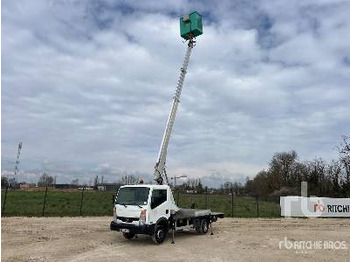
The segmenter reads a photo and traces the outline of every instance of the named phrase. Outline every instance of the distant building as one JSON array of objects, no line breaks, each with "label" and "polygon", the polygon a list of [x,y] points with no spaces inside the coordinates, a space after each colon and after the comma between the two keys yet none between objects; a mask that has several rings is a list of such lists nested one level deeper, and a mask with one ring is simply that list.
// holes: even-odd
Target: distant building
[{"label": "distant building", "polygon": [[100,186],[97,186],[97,190],[100,191],[106,191],[106,186],[102,185],[98,185]]},{"label": "distant building", "polygon": [[120,183],[101,183],[97,185],[97,190],[102,191],[117,191],[121,185]]},{"label": "distant building", "polygon": [[34,187],[29,183],[25,182],[22,182],[19,184],[20,188],[21,189],[29,189],[30,187]]},{"label": "distant building", "polygon": [[83,187],[85,191],[97,190],[100,191],[116,191],[118,188],[119,190],[120,184],[118,183],[101,183],[93,187],[79,185],[69,184],[55,184],[54,187],[58,189],[74,189],[83,190]]},{"label": "distant building", "polygon": [[92,191],[95,189],[93,187],[85,186],[87,187],[83,186],[85,187],[79,187],[78,190],[80,190],[83,191],[81,190],[88,191]]}]

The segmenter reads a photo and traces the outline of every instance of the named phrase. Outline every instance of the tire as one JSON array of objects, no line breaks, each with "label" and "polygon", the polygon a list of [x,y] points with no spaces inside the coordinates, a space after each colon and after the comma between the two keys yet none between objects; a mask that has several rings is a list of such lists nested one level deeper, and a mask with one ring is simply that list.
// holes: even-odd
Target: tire
[{"label": "tire", "polygon": [[167,234],[167,230],[166,226],[162,225],[157,225],[155,228],[154,232],[152,236],[152,239],[154,243],[159,244],[163,243],[165,239]]},{"label": "tire", "polygon": [[197,232],[199,231],[200,234],[206,234],[208,232],[209,228],[209,224],[207,219],[202,219],[200,223],[200,226],[198,231]]},{"label": "tire", "polygon": [[123,233],[123,235],[126,239],[130,240],[135,237],[135,234],[133,233]]}]

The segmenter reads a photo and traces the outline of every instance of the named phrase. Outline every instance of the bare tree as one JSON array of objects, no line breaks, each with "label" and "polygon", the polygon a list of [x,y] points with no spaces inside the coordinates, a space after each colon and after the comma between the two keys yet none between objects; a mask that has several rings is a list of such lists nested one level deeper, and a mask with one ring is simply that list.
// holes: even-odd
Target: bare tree
[{"label": "bare tree", "polygon": [[1,186],[2,188],[6,188],[9,184],[8,182],[8,178],[5,176],[1,176]]},{"label": "bare tree", "polygon": [[131,174],[132,175],[129,175],[125,174],[127,175],[123,175],[121,179],[121,184],[124,185],[128,185],[137,184],[139,182],[139,178]]},{"label": "bare tree", "polygon": [[340,145],[340,147],[338,147],[339,157],[343,167],[344,167],[345,173],[345,180],[343,184],[343,189],[344,193],[346,196],[350,196],[350,136],[343,135],[342,137],[342,141]]},{"label": "bare tree", "polygon": [[333,160],[327,167],[327,176],[331,182],[330,184],[332,188],[331,189],[332,193],[336,196],[339,196],[339,192],[341,188],[342,180],[341,173],[342,169],[340,161],[337,161]]},{"label": "bare tree", "polygon": [[341,144],[338,148],[340,160],[342,163],[345,169],[346,175],[346,182],[349,183],[350,183],[350,136],[347,136],[343,135],[342,138],[342,142]]},{"label": "bare tree", "polygon": [[272,191],[281,189],[282,187],[286,186],[293,187],[295,179],[294,178],[294,172],[293,174],[294,167],[297,162],[298,156],[296,152],[293,150],[288,152],[282,152],[274,154],[269,166],[269,187]]},{"label": "bare tree", "polygon": [[97,174],[94,180],[94,186],[93,184],[94,189],[97,189],[97,187],[99,183],[99,178]]},{"label": "bare tree", "polygon": [[43,187],[44,186],[52,186],[53,184],[54,178],[45,173],[43,173],[43,175],[39,178],[38,185],[39,186]]},{"label": "bare tree", "polygon": [[75,180],[74,178],[71,182],[71,185],[78,186],[79,184],[79,179],[77,178]]}]

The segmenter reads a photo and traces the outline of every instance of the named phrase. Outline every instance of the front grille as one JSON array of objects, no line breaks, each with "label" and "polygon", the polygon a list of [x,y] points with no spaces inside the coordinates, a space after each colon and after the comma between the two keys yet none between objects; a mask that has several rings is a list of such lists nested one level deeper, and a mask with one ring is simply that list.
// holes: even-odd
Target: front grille
[{"label": "front grille", "polygon": [[126,222],[131,223],[135,221],[139,221],[139,218],[129,217],[123,217],[117,216],[117,219],[123,221],[121,222]]}]

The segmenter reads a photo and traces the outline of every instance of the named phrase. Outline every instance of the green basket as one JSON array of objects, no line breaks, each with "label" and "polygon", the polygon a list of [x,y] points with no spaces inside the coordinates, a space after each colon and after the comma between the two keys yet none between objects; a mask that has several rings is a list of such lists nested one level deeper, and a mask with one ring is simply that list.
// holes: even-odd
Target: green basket
[{"label": "green basket", "polygon": [[187,40],[191,38],[196,37],[202,34],[203,34],[202,16],[199,13],[195,11],[191,13],[180,18],[180,31],[181,37]]}]

